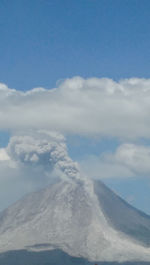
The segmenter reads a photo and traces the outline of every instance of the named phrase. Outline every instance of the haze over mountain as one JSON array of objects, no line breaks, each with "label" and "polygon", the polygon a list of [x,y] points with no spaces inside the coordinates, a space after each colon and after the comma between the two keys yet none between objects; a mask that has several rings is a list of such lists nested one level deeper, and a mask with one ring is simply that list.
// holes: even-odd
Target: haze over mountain
[{"label": "haze over mountain", "polygon": [[77,257],[81,257],[85,260],[94,261],[120,262],[129,261],[150,261],[150,217],[132,207],[116,195],[102,183],[99,181],[94,181],[86,179],[66,179],[58,182],[40,191],[28,195],[5,210],[0,215],[0,253],[11,251],[22,250],[35,251],[35,252],[58,249],[66,253],[70,256]]}]

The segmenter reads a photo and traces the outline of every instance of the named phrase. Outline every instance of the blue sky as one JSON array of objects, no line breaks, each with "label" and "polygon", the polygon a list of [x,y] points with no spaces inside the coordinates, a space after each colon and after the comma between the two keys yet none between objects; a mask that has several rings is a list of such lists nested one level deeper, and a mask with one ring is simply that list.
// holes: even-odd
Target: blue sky
[{"label": "blue sky", "polygon": [[[95,77],[100,78],[111,78],[116,81],[121,79],[137,77],[140,78],[149,78],[150,61],[150,30],[149,32],[150,18],[149,14],[150,6],[149,0],[81,0],[21,0],[0,0],[0,83],[4,83],[10,88],[25,92],[36,87],[43,87],[48,89],[52,89],[59,86],[67,78],[78,76],[85,78]],[[90,155],[96,166],[102,153],[112,153],[116,164],[117,148],[124,142],[131,142],[134,144],[142,144],[149,147],[149,135],[140,133],[136,139],[121,140],[122,135],[118,135],[114,133],[114,128],[112,128],[112,135],[107,135],[107,129],[104,133],[102,138],[100,135],[93,136],[84,134],[84,130],[80,133],[66,131],[69,154],[74,160],[81,161],[85,168]],[[134,174],[125,178],[107,178],[102,180],[137,207],[150,213],[149,207],[150,199],[149,193],[150,185],[149,175],[140,169],[136,174],[132,164]],[[9,139],[9,135],[14,134],[15,129],[9,125],[1,127],[0,138],[0,148],[5,147]],[[23,125],[20,125],[19,131],[23,129]]]},{"label": "blue sky", "polygon": [[0,5],[0,30],[1,34],[0,51],[0,56],[1,60],[0,65],[1,81],[7,84],[11,87],[24,90],[39,86],[42,86],[50,88],[55,86],[57,81],[64,78],[79,75],[83,77],[110,77],[114,79],[137,76],[140,77],[149,77],[150,55],[149,57],[150,35],[149,29],[150,19],[149,13],[150,3],[148,0],[138,1],[140,0],[107,0],[83,0],[79,1],[67,0],[21,0],[23,1],[16,0],[12,1],[6,0],[1,0]]}]

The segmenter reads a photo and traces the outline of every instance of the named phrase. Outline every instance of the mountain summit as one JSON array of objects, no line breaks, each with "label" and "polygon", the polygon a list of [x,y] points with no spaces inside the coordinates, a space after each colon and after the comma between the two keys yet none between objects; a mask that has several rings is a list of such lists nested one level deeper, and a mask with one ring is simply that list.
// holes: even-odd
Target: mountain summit
[{"label": "mountain summit", "polygon": [[8,251],[25,250],[37,252],[42,251],[46,251],[58,249],[74,257],[81,257],[91,261],[116,261],[120,262],[127,261],[150,261],[150,217],[134,208],[119,197],[101,182],[92,180],[72,180],[63,180],[51,185],[47,188],[37,192],[31,193],[5,210],[0,215],[0,252],[3,253]]}]

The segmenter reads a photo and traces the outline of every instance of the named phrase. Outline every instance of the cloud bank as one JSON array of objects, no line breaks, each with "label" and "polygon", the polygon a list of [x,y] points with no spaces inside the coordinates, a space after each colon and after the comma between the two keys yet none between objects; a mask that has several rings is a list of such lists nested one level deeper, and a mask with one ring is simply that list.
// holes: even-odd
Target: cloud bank
[{"label": "cloud bank", "polygon": [[52,89],[36,88],[26,92],[23,92],[8,88],[5,84],[0,84],[0,125],[1,129],[6,129],[11,131],[33,129],[40,129],[58,131],[64,134],[73,134],[93,137],[97,136],[102,137],[117,137],[124,139],[150,138],[150,125],[149,121],[150,105],[150,79],[144,79],[134,78],[121,80],[117,82],[107,78],[96,78],[84,79],[80,77],[73,77],[75,78],[65,80],[56,88]]},{"label": "cloud bank", "polygon": [[73,135],[85,136],[93,138],[97,137],[115,138],[119,139],[120,144],[114,152],[107,152],[99,156],[89,155],[80,162],[81,169],[90,177],[104,178],[107,177],[121,177],[150,176],[150,147],[137,144],[140,138],[150,138],[150,125],[149,121],[150,105],[150,79],[142,79],[138,78],[124,79],[117,82],[107,78],[94,78],[84,79],[80,77],[75,77],[59,83],[58,87],[53,89],[37,88],[24,92],[9,88],[5,84],[0,84],[0,130],[10,130],[11,137],[7,147],[0,149],[0,200],[5,202],[6,194],[6,189],[12,196],[13,200],[18,199],[15,195],[15,192],[20,195],[48,184],[50,178],[55,174],[71,178],[80,177],[79,165],[71,160],[68,154],[64,136]]}]

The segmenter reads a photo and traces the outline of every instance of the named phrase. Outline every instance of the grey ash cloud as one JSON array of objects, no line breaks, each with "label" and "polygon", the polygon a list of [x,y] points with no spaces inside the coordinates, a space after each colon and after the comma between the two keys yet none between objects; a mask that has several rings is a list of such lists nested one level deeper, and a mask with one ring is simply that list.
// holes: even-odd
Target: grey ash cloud
[{"label": "grey ash cloud", "polygon": [[55,132],[38,131],[31,133],[12,136],[8,145],[7,151],[12,160],[28,166],[42,166],[48,170],[53,170],[55,169],[60,171],[66,176],[71,177],[76,177],[79,173],[79,168],[77,163],[72,161],[68,154],[65,139],[62,135]]}]

